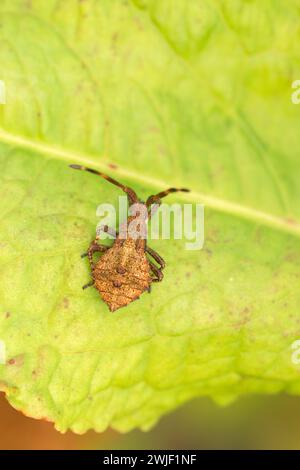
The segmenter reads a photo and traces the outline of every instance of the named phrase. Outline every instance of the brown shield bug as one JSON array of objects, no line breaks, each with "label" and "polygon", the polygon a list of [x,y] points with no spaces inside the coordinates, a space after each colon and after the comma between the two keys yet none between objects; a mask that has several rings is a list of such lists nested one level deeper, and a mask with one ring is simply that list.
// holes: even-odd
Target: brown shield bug
[{"label": "brown shield bug", "polygon": [[[114,311],[129,304],[134,300],[138,299],[145,290],[150,291],[151,282],[160,282],[163,278],[163,270],[165,263],[159,254],[148,246],[144,235],[147,231],[147,223],[150,218],[152,204],[156,208],[160,205],[161,199],[171,193],[181,191],[186,192],[190,190],[183,188],[170,188],[155,195],[150,195],[145,203],[140,201],[134,190],[124,185],[107,175],[82,165],[72,164],[71,168],[90,172],[99,176],[122,189],[127,194],[129,205],[129,210],[136,205],[138,209],[134,215],[128,217],[127,221],[120,227],[120,233],[116,232],[107,226],[103,226],[99,229],[112,235],[115,239],[111,247],[99,243],[100,233],[91,243],[87,252],[81,256],[87,256],[91,265],[92,281],[84,286],[83,289],[93,286],[97,289],[100,295],[111,311]],[[138,218],[139,223],[134,231],[128,229]],[[104,254],[94,263],[94,255],[97,251]],[[147,254],[156,261],[157,265],[147,258]]]}]

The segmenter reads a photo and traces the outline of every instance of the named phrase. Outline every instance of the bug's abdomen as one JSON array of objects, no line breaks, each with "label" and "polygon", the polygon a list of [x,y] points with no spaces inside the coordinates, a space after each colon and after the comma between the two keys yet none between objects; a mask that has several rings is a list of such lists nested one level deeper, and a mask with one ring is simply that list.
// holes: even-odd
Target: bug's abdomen
[{"label": "bug's abdomen", "polygon": [[114,311],[130,303],[140,297],[143,292],[149,288],[151,280],[149,264],[145,256],[131,256],[127,263],[122,263],[113,248],[103,255],[96,265],[93,272],[93,276],[95,283],[95,287],[99,292],[102,298],[108,306],[110,311]]}]

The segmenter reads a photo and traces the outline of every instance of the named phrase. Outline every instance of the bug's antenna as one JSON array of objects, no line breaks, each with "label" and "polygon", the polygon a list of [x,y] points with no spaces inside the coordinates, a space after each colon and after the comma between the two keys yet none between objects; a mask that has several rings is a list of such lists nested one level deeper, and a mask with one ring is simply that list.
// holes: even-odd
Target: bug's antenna
[{"label": "bug's antenna", "polygon": [[[161,199],[171,193],[180,192],[190,192],[190,190],[185,188],[173,188],[173,187],[154,195],[149,196],[146,202],[146,205],[148,209],[149,220],[151,218],[159,207],[161,203]],[[150,206],[154,205],[154,207]]]},{"label": "bug's antenna", "polygon": [[171,193],[180,192],[190,192],[190,190],[185,188],[173,188],[173,187],[154,195],[149,196],[146,203],[147,207],[148,207],[152,204],[158,203],[159,204],[161,199]]},{"label": "bug's antenna", "polygon": [[134,203],[138,202],[138,198],[134,190],[120,183],[114,179],[107,175],[91,168],[76,164],[71,164],[70,167],[74,169],[86,171],[97,175],[105,179],[116,186],[122,189],[128,196],[130,200]]}]

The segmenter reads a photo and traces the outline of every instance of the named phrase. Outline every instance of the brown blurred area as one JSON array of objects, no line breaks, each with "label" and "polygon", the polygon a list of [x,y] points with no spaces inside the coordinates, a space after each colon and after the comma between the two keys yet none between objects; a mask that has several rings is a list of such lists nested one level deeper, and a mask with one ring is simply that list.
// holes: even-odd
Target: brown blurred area
[{"label": "brown blurred area", "polygon": [[150,431],[146,433],[136,430],[126,434],[121,434],[110,430],[100,435],[91,431],[82,436],[69,432],[63,435],[56,431],[51,423],[28,418],[13,409],[7,402],[3,394],[0,394],[0,430],[1,436],[0,449],[48,449],[52,450],[75,449],[191,449],[300,449],[300,398],[282,395],[278,396],[262,397],[257,396],[242,398],[231,405],[226,407],[220,407],[207,398],[203,398],[192,401],[164,418]]},{"label": "brown blurred area", "polygon": [[8,403],[3,393],[0,393],[0,450],[16,450],[30,450],[57,449],[61,450],[66,449],[71,449],[89,448],[88,442],[97,436],[95,432],[90,432],[83,436],[78,436],[69,431],[65,434],[61,434],[55,430],[53,425],[45,421],[40,421],[28,418],[12,408]]}]

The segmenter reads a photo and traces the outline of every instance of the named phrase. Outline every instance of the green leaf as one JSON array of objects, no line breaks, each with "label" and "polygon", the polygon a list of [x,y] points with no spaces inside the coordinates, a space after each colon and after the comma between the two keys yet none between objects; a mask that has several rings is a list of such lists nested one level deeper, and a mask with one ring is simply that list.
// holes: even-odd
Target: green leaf
[{"label": "green leaf", "polygon": [[[0,106],[1,220],[0,243],[0,339],[6,343],[7,363],[0,366],[0,386],[13,406],[29,416],[51,420],[60,431],[70,429],[81,434],[91,427],[100,432],[109,425],[124,432],[135,427],[149,429],[159,417],[192,397],[207,395],[224,404],[244,393],[300,393],[300,368],[291,361],[292,343],[300,337],[300,240],[299,130],[300,108],[291,103],[292,81],[300,78],[299,45],[299,1],[278,0],[253,1],[163,0],[89,0],[81,1],[2,0],[0,8],[0,79],[6,81],[7,103]],[[169,197],[169,201],[205,203],[205,244],[203,250],[187,251],[184,240],[157,240],[150,243],[167,261],[164,281],[124,309],[111,314],[94,288],[82,292],[81,286],[91,279],[87,262],[79,257],[93,238],[97,222],[96,207],[101,202],[117,203],[119,190],[92,175],[71,170],[68,163],[83,163],[105,171],[136,189],[142,197],[174,185],[191,187],[192,193],[185,198]]]}]

